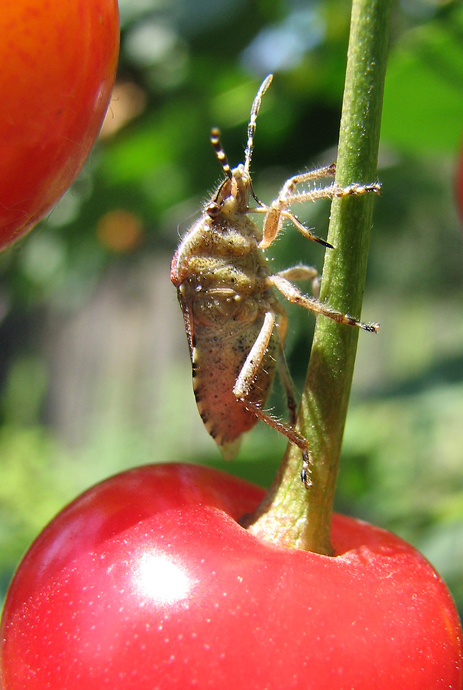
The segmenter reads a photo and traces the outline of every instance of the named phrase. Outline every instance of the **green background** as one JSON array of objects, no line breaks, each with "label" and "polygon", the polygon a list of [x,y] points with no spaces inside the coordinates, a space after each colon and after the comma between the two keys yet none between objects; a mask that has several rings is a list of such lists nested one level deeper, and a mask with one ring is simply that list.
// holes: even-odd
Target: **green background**
[{"label": "green background", "polygon": [[[207,463],[268,486],[284,450],[284,440],[261,424],[245,437],[238,460],[226,465],[203,426],[195,406],[183,323],[169,275],[171,255],[220,178],[220,169],[208,140],[211,126],[218,126],[232,167],[242,161],[251,102],[264,75],[273,71],[275,80],[265,96],[257,126],[252,167],[255,192],[268,203],[289,175],[335,160],[348,37],[350,3],[340,0],[304,2],[225,0],[120,0],[122,39],[118,83],[103,132],[80,178],[40,227],[0,256],[0,584],[3,594],[24,550],[53,515],[79,492],[111,474],[143,463],[177,461]],[[337,494],[337,509],[395,531],[416,545],[445,577],[462,613],[463,609],[463,233],[456,202],[456,169],[463,136],[463,9],[460,3],[407,0],[394,7],[378,176],[384,188],[376,202],[363,319],[382,322],[378,336],[361,333]],[[291,307],[287,350],[290,368],[299,391],[303,384],[314,319],[303,310]],[[322,268],[323,250],[290,227],[268,252],[272,266],[278,269],[303,261]],[[321,202],[298,211],[299,218],[325,236],[330,206]],[[271,404],[278,413],[285,414],[281,387],[277,382]]]}]

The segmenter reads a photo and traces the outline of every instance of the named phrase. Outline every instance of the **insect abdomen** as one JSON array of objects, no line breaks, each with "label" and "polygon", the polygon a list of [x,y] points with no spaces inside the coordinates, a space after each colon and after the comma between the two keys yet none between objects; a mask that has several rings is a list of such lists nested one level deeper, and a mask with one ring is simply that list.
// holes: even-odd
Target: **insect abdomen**
[{"label": "insect abdomen", "polygon": [[[219,446],[230,446],[246,431],[252,428],[257,423],[257,417],[246,409],[233,393],[234,385],[246,359],[247,355],[261,328],[263,319],[259,317],[252,326],[235,335],[226,337],[211,337],[206,329],[197,329],[195,333],[195,345],[192,352],[193,387],[199,412],[207,430]],[[247,399],[263,407],[270,392],[275,373],[278,344],[274,335],[270,342]]]}]

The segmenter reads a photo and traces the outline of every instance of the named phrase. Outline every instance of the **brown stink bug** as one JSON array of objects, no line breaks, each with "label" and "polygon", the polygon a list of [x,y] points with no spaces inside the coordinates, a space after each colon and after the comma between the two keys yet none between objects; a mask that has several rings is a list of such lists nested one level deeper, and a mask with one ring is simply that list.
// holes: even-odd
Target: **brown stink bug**
[{"label": "brown stink bug", "polygon": [[[252,187],[250,168],[256,122],[262,97],[273,79],[270,74],[261,85],[252,105],[244,163],[231,170],[221,145],[218,130],[212,130],[211,141],[226,176],[204,209],[203,214],[182,240],[172,260],[171,279],[178,291],[178,297],[183,313],[192,364],[193,386],[199,412],[207,429],[218,445],[224,457],[230,459],[236,455],[241,435],[261,419],[282,433],[304,451],[302,480],[309,485],[309,452],[307,440],[294,428],[296,407],[283,351],[287,326],[286,312],[276,297],[275,289],[290,302],[339,322],[375,332],[378,324],[365,324],[350,316],[338,312],[317,300],[317,272],[313,267],[301,265],[276,273],[270,271],[263,251],[273,243],[285,220],[289,220],[307,238],[332,248],[328,243],[312,234],[296,217],[290,209],[294,204],[324,198],[341,197],[379,191],[379,184],[353,184],[343,188],[334,183],[302,192],[296,192],[298,185],[334,175],[335,165],[296,175],[284,184],[277,198],[268,206],[257,199]],[[278,364],[287,395],[291,423],[285,424],[264,410]],[[296,280],[312,280],[314,296],[306,296],[292,283]],[[250,217],[251,213],[264,213],[262,230]],[[256,201],[257,206],[249,207],[250,196]]]}]

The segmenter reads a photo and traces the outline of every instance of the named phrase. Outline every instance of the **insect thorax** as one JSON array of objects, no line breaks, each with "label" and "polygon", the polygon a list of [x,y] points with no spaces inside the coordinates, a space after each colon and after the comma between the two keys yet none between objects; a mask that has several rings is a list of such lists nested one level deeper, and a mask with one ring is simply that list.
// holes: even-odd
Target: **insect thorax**
[{"label": "insect thorax", "polygon": [[232,176],[222,183],[205,208],[205,212],[188,233],[180,245],[172,266],[172,280],[181,291],[183,300],[190,306],[196,329],[200,324],[214,328],[234,331],[239,324],[253,322],[266,308],[264,293],[271,299],[266,283],[268,272],[266,261],[258,246],[262,236],[262,231],[246,212],[251,179],[240,165],[232,171]]},{"label": "insect thorax", "polygon": [[177,258],[178,286],[184,298],[192,310],[197,328],[200,324],[218,328],[228,326],[234,329],[234,322],[247,322],[255,320],[261,308],[257,304],[267,290],[266,279],[268,272],[265,260],[258,249],[252,221],[245,217],[240,220],[242,233],[229,220],[220,222],[216,219],[202,218],[192,229],[180,247]]}]

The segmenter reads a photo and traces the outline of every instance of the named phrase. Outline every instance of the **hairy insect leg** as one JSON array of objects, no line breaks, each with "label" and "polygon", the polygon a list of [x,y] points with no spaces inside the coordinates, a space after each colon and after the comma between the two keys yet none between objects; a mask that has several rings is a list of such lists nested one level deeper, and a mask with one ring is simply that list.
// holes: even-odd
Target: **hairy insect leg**
[{"label": "hairy insect leg", "polygon": [[[285,390],[289,415],[289,421],[292,426],[296,423],[296,415],[297,407],[294,392],[294,385],[288,367],[284,349],[284,345],[287,328],[287,323],[288,319],[286,311],[282,305],[278,303],[277,310],[278,314],[279,344],[280,351],[278,364],[280,377]],[[320,284],[317,269],[310,266],[300,265],[280,271],[278,275],[288,280],[311,280],[313,296],[318,297]]]},{"label": "hairy insect leg", "polygon": [[301,472],[301,480],[307,487],[312,485],[311,476],[311,472],[310,468],[312,463],[307,439],[293,427],[288,425],[274,417],[267,412],[263,411],[258,404],[245,399],[241,399],[242,404],[250,411],[254,413],[257,417],[282,434],[293,444],[300,448],[303,454],[303,460]]},{"label": "hairy insect leg", "polygon": [[311,171],[309,171],[295,175],[288,179],[283,186],[278,196],[278,199],[286,199],[294,194],[296,189],[299,184],[327,177],[334,177],[336,170],[336,163],[329,164],[331,165],[321,167]]},{"label": "hairy insect leg", "polygon": [[297,266],[291,267],[278,272],[277,275],[289,281],[307,280],[311,282],[313,296],[318,299],[319,295],[320,287],[320,282],[317,269],[315,267],[303,265],[299,265]]},{"label": "hairy insect leg", "polygon": [[280,211],[283,211],[294,204],[299,203],[303,203],[309,201],[314,201],[324,198],[328,199],[339,198],[344,198],[348,196],[361,196],[368,193],[374,193],[379,194],[381,189],[381,183],[374,182],[366,184],[354,183],[344,187],[335,183],[320,188],[316,187],[306,192],[296,192],[284,197],[278,197],[275,203],[282,204]]},{"label": "hairy insect leg", "polygon": [[260,332],[249,353],[235,382],[233,392],[237,399],[244,399],[249,393],[258,369],[261,364],[271,338],[275,323],[275,314],[271,311],[266,311],[264,318],[264,322]]},{"label": "hairy insect leg", "polygon": [[[247,398],[258,370],[261,365],[272,335],[276,320],[276,313],[270,309],[265,315],[262,328],[246,359],[235,383],[233,392],[237,399],[241,400],[248,407]],[[292,382],[286,362],[284,351],[284,345],[287,328],[287,317],[286,312],[282,306],[277,304],[275,308],[279,318],[278,322],[279,342],[279,354],[278,363],[280,374],[285,390],[290,417],[290,424],[294,424],[296,419],[296,402]]]},{"label": "hairy insect leg", "polygon": [[289,416],[289,425],[294,426],[296,422],[297,410],[297,405],[294,393],[294,387],[292,379],[290,375],[288,366],[284,350],[280,348],[278,363],[278,370],[285,392]]},{"label": "hairy insect leg", "polygon": [[277,302],[275,309],[278,315],[278,343],[279,347],[278,368],[279,373],[285,392],[289,414],[289,425],[294,426],[296,422],[297,406],[294,390],[294,385],[288,367],[284,349],[285,340],[286,336],[288,319],[286,311],[282,305]]},{"label": "hairy insect leg", "polygon": [[[236,381],[233,391],[238,401],[248,410],[267,424],[284,435],[289,441],[299,447],[303,452],[303,467],[301,471],[301,479],[307,487],[311,485],[309,468],[311,461],[307,440],[293,426],[286,424],[261,408],[259,404],[247,399],[250,390],[258,369],[261,364],[275,326],[276,316],[270,309],[265,315],[262,328],[248,356]],[[291,417],[295,422],[296,410],[296,404],[289,372],[283,373],[283,382],[287,394]],[[281,306],[277,308],[281,323],[279,335],[280,339],[280,352],[284,358],[283,348],[286,330],[286,314]]]},{"label": "hairy insect leg", "polygon": [[[296,421],[296,413],[297,407],[294,392],[294,387],[287,363],[284,348],[288,317],[286,311],[282,305],[278,303],[276,309],[278,313],[279,347],[280,351],[278,364],[280,377],[285,390],[289,415],[290,424],[294,425]],[[320,284],[317,269],[313,267],[304,265],[300,265],[280,271],[278,275],[288,280],[307,280],[311,281],[313,295],[318,298]]]},{"label": "hairy insect leg", "polygon": [[380,183],[361,184],[356,183],[343,187],[335,183],[320,188],[316,187],[306,192],[295,192],[298,184],[334,174],[336,166],[332,165],[307,173],[294,176],[285,183],[277,198],[267,208],[262,205],[262,209],[255,209],[259,212],[265,212],[263,231],[263,238],[258,246],[263,250],[269,247],[280,231],[285,219],[290,220],[293,224],[304,236],[325,246],[332,248],[330,244],[315,235],[301,223],[290,209],[292,205],[325,198],[329,199],[338,198],[343,198],[347,196],[357,196],[372,192],[380,193]]},{"label": "hairy insect leg", "polygon": [[287,180],[281,189],[277,198],[268,207],[261,203],[262,210],[257,208],[256,211],[266,213],[263,230],[263,238],[259,246],[262,249],[266,249],[274,240],[281,229],[285,218],[289,219],[303,235],[309,239],[320,243],[331,248],[333,247],[314,234],[299,221],[292,213],[287,210],[290,205],[286,200],[294,196],[297,186],[302,183],[328,177],[334,176],[336,171],[336,163],[293,176]]},{"label": "hairy insect leg", "polygon": [[270,207],[264,204],[253,194],[253,196],[260,205],[258,207],[248,209],[249,213],[265,213],[263,228],[263,235],[262,239],[259,243],[259,249],[265,250],[271,245],[282,228],[285,219],[289,219],[302,235],[308,239],[316,242],[328,248],[332,249],[333,245],[316,235],[308,228],[303,225],[292,212],[276,207],[274,201]]},{"label": "hairy insect leg", "polygon": [[291,303],[298,304],[316,314],[321,314],[339,323],[358,327],[369,332],[377,332],[379,328],[379,323],[365,323],[360,321],[354,317],[335,310],[317,299],[304,294],[292,283],[280,274],[275,274],[268,277],[267,281],[269,285],[274,287]]},{"label": "hairy insect leg", "polygon": [[311,467],[310,467],[312,460],[309,452],[305,452],[307,453],[303,453],[303,460],[301,472],[300,476],[302,482],[307,488],[311,486],[313,482],[311,478]]}]

